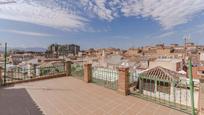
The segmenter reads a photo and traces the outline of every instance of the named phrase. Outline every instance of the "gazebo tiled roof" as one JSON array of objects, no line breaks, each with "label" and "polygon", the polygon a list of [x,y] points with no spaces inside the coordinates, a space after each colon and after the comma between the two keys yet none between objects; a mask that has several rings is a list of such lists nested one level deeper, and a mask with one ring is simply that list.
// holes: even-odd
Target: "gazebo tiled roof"
[{"label": "gazebo tiled roof", "polygon": [[140,74],[141,76],[146,78],[157,79],[161,80],[170,81],[179,80],[179,77],[185,77],[185,75],[183,74],[181,74],[171,70],[158,66],[158,67],[153,68],[143,72],[143,73]]}]

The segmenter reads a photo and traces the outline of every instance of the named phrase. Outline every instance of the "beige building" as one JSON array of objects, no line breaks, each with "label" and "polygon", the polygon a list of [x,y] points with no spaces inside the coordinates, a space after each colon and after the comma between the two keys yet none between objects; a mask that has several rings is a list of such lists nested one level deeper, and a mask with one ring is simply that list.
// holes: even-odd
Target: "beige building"
[{"label": "beige building", "polygon": [[17,65],[22,62],[25,61],[27,61],[32,59],[35,57],[31,54],[14,54],[12,55],[11,55],[7,58],[9,58],[9,62],[15,65]]},{"label": "beige building", "polygon": [[154,61],[150,61],[149,63],[149,67],[150,69],[155,67],[160,66],[173,71],[178,71],[182,70],[182,60],[180,59],[157,59]]},{"label": "beige building", "polygon": [[129,56],[134,56],[138,55],[138,52],[139,50],[135,48],[131,48],[127,50],[128,57]]},{"label": "beige building", "polygon": [[162,55],[166,54],[167,55],[171,53],[171,49],[170,48],[166,49],[168,48],[163,49],[165,48],[160,48],[156,50],[156,51],[158,55]]}]

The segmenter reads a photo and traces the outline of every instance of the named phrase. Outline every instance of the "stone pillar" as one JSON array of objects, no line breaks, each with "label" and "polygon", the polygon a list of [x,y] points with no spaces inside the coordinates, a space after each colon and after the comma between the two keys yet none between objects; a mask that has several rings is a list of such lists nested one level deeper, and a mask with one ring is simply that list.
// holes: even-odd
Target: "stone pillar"
[{"label": "stone pillar", "polygon": [[200,79],[200,84],[199,93],[199,97],[198,101],[199,107],[198,105],[199,109],[199,115],[204,115],[204,79]]},{"label": "stone pillar", "polygon": [[119,74],[118,83],[118,87],[117,92],[121,94],[126,96],[127,95],[129,94],[129,75],[128,77],[129,72],[129,68],[125,68],[121,67],[123,68],[119,68]]},{"label": "stone pillar", "polygon": [[65,68],[66,76],[71,76],[71,66],[72,62],[70,61],[66,61],[65,64]]},{"label": "stone pillar", "polygon": [[92,78],[92,64],[84,64],[84,81],[87,83],[91,82]]},{"label": "stone pillar", "polygon": [[0,87],[3,83],[3,79],[2,72],[3,74],[3,69],[4,68],[0,67]]}]

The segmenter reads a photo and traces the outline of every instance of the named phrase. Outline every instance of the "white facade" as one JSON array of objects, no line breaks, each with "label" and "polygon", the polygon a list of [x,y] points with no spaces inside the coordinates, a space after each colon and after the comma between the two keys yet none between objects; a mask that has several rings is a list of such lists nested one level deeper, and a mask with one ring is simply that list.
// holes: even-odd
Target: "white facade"
[{"label": "white facade", "polygon": [[200,54],[200,61],[204,61],[204,52],[203,52],[201,53]]}]

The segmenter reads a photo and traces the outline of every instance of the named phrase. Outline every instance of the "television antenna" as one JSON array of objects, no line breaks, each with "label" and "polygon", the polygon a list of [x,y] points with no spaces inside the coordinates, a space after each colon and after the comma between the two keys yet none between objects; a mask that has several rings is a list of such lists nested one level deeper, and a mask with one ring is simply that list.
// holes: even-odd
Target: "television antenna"
[{"label": "television antenna", "polygon": [[184,51],[185,49],[184,60],[186,58],[187,54],[187,44],[191,42],[191,38],[190,34],[185,36],[184,37]]}]

